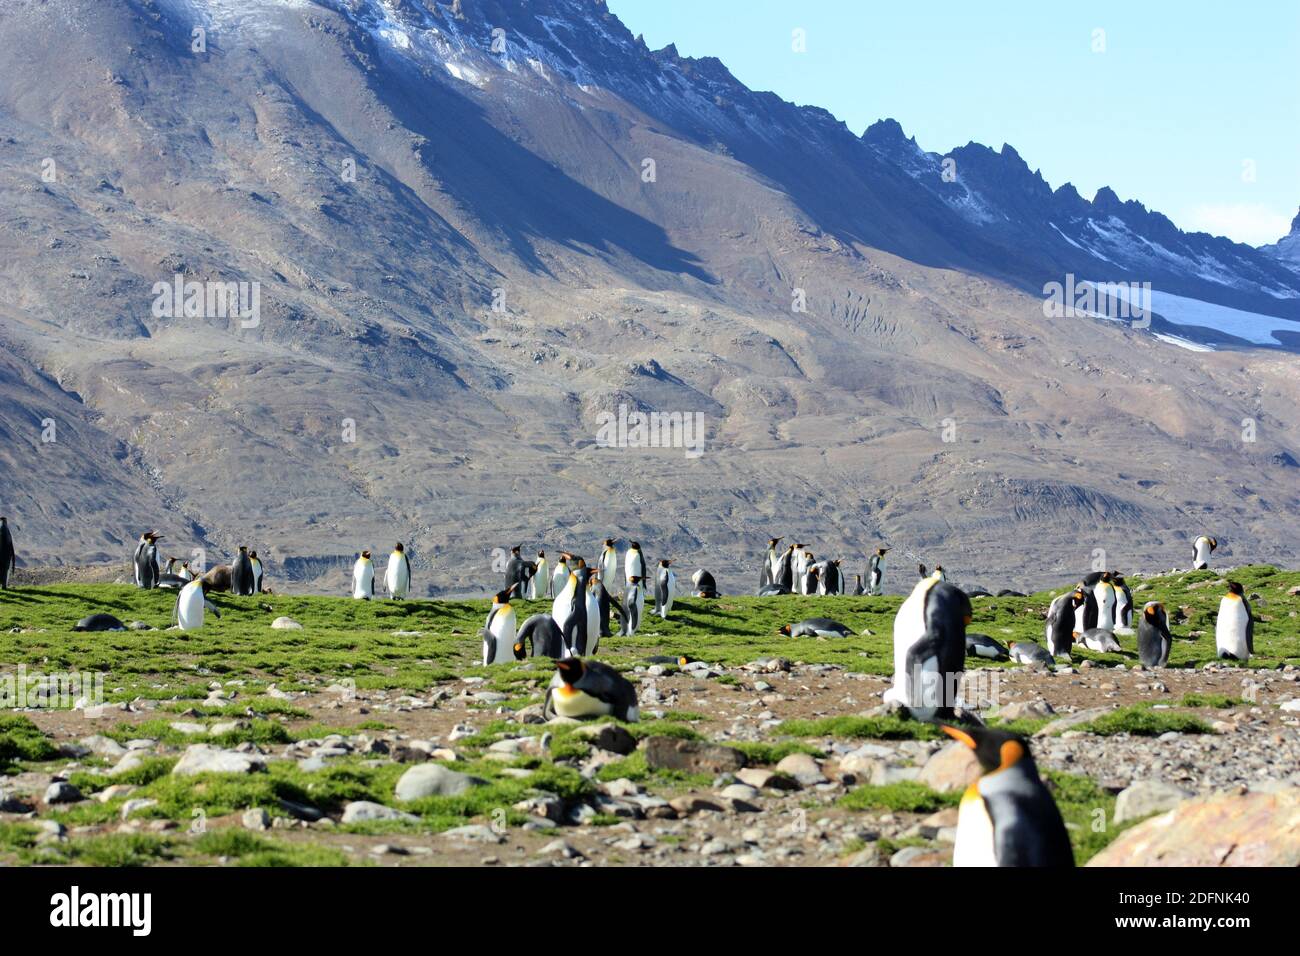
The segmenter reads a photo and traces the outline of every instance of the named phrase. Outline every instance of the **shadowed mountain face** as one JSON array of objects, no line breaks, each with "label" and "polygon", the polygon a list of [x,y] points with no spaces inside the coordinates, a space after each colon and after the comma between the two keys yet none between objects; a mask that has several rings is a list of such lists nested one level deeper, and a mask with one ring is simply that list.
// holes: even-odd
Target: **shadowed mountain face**
[{"label": "shadowed mountain face", "polygon": [[[126,561],[140,530],[162,530],[176,555],[202,547],[215,562],[247,543],[269,559],[272,584],[341,591],[355,551],[408,544],[418,593],[459,593],[495,585],[494,548],[596,553],[606,535],[641,540],[650,558],[710,567],[724,589],[750,589],[769,534],[807,541],[817,557],[844,557],[849,578],[877,544],[893,544],[893,590],[909,587],[916,558],[968,584],[1029,589],[1104,563],[1124,570],[1186,563],[1196,534],[1215,533],[1223,562],[1288,560],[1300,523],[1300,365],[1295,356],[1300,274],[1274,253],[1178,231],[1165,218],[1104,191],[1089,203],[1067,186],[1054,191],[1013,152],[970,145],[943,157],[920,153],[895,123],[877,124],[859,138],[828,114],[745,89],[717,62],[650,50],[593,0],[434,3],[430,0],[9,0],[0,10],[0,421],[1,504],[26,562]],[[1045,318],[1042,285],[1070,275],[1097,282],[1151,282],[1158,294],[1152,330],[1084,316]],[[227,282],[258,293],[240,316],[220,308]],[[645,448],[635,414],[674,415]]]}]

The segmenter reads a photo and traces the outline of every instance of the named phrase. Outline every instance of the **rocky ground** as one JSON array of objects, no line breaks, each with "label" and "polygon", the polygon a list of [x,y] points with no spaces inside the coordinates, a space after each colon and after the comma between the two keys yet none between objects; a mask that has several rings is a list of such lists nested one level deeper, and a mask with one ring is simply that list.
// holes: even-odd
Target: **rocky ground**
[{"label": "rocky ground", "polygon": [[[179,758],[172,775],[214,770],[252,776],[279,762],[313,774],[337,762],[402,767],[393,795],[409,799],[455,795],[488,783],[455,768],[497,762],[502,774],[528,780],[539,759],[574,768],[591,788],[576,799],[542,791],[436,834],[408,828],[418,817],[378,801],[347,800],[335,814],[287,802],[204,819],[204,829],[245,828],[335,851],[349,862],[398,866],[444,864],[942,865],[950,861],[956,814],[951,797],[968,782],[973,765],[964,748],[935,739],[866,739],[843,721],[819,733],[790,734],[832,714],[882,719],[883,677],[772,657],[738,666],[641,667],[636,670],[647,719],[687,715],[691,736],[635,736],[620,725],[543,724],[538,704],[511,711],[507,694],[486,689],[486,677],[447,680],[421,694],[330,689],[303,693],[269,692],[314,722],[347,728],[382,720],[386,729],[336,733],[275,746],[246,741],[230,747],[183,743],[174,736],[236,734],[252,724],[241,717],[205,726],[202,705],[171,715],[167,743],[145,731],[126,741],[88,732],[89,718],[77,712],[30,713],[33,721],[56,745],[63,759],[3,780],[5,820],[35,822],[40,845],[106,834],[152,833],[190,839],[187,819],[149,819],[150,800],[138,786],[113,784],[85,796],[73,785],[87,758],[102,757],[105,782],[139,768],[147,757]],[[1091,781],[1097,790],[1084,815],[1102,810],[1103,834],[1196,795],[1228,790],[1270,791],[1300,786],[1300,669],[1250,673],[1212,664],[1191,672],[1084,663],[1061,674],[1022,669],[1002,672],[999,719],[1037,723],[1032,747],[1041,769]],[[1098,735],[1086,722],[1138,704],[1197,716],[1209,732]],[[116,803],[113,819],[81,825],[57,822],[58,813],[86,800]],[[140,699],[114,708],[102,722],[141,726],[160,717],[155,701]],[[237,709],[245,696],[241,681],[213,682],[206,705]],[[732,744],[800,744],[750,759]],[[1221,706],[1169,707],[1199,698]],[[881,803],[854,801],[859,790]]]}]

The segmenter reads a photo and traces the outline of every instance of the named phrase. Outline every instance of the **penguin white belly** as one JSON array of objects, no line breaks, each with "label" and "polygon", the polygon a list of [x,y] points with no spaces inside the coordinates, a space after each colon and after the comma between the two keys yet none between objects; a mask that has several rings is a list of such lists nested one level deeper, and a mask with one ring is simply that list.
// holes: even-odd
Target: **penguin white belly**
[{"label": "penguin white belly", "polygon": [[493,617],[489,630],[495,640],[495,653],[490,663],[506,663],[514,661],[513,646],[517,637],[516,614],[512,607],[507,604],[501,606]]},{"label": "penguin white belly", "polygon": [[1216,653],[1221,654],[1225,652],[1240,660],[1247,660],[1249,656],[1246,639],[1247,617],[1245,605],[1240,599],[1233,597],[1225,597],[1221,600],[1216,625]]},{"label": "penguin white belly", "polygon": [[657,609],[661,618],[666,619],[671,609],[674,602],[676,589],[676,578],[673,572],[669,571],[667,575],[666,598],[663,606]]},{"label": "penguin white belly", "polygon": [[1209,542],[1199,538],[1195,545],[1195,556],[1194,569],[1203,569],[1207,567],[1210,555]]},{"label": "penguin white belly", "polygon": [[570,572],[566,566],[558,566],[552,574],[551,583],[552,593],[557,596],[564,590]]},{"label": "penguin white belly", "polygon": [[[1045,626],[1045,640],[1050,647],[1052,637],[1053,617],[1061,613],[1067,613],[1063,607],[1068,599],[1068,594],[1062,595],[1053,600],[1049,608],[1047,620]],[[1076,625],[1075,629],[1078,630],[1077,624],[1078,620],[1076,614]]]},{"label": "penguin white belly", "polygon": [[408,593],[410,584],[408,566],[404,559],[394,555],[390,559],[386,572],[386,587],[392,597],[397,598],[402,598]]},{"label": "penguin white belly", "polygon": [[[1087,602],[1085,601],[1078,606],[1074,611],[1075,624],[1073,630],[1082,633],[1088,629],[1086,623],[1086,614]],[[1064,609],[1063,612],[1068,614],[1068,609]],[[1049,633],[1049,641],[1050,639],[1050,631]]]},{"label": "penguin white belly", "polygon": [[585,608],[587,621],[586,655],[590,656],[596,653],[600,637],[600,610],[598,597],[588,590],[586,597],[586,604]]},{"label": "penguin white belly", "polygon": [[602,716],[612,713],[612,705],[562,683],[552,691],[552,702],[555,712],[561,716],[575,718]]},{"label": "penguin white belly", "polygon": [[617,579],[618,563],[617,552],[611,551],[606,556],[601,568],[601,583],[611,595],[617,594]]},{"label": "penguin white belly", "polygon": [[528,600],[538,600],[543,596],[550,579],[548,564],[544,560],[539,562],[536,572],[529,580],[527,591]]},{"label": "penguin white belly", "polygon": [[354,566],[353,581],[353,599],[369,599],[373,592],[374,569],[373,564],[369,562],[360,561]]},{"label": "penguin white belly", "polygon": [[178,597],[177,614],[178,622],[182,630],[193,630],[203,626],[205,610],[204,597],[201,585],[197,580],[186,585],[181,591]]},{"label": "penguin white belly", "polygon": [[1114,617],[1116,604],[1115,593],[1113,587],[1102,588],[1100,584],[1094,591],[1098,606],[1098,629],[1113,630],[1115,621]]},{"label": "penguin white belly", "polygon": [[953,867],[994,867],[998,866],[995,850],[993,823],[983,798],[973,785],[966,790],[960,804],[953,858]]},{"label": "penguin white belly", "polygon": [[911,705],[911,701],[906,666],[908,653],[913,645],[925,635],[924,611],[928,593],[936,582],[931,578],[918,583],[911,594],[900,607],[894,620],[893,636],[895,673],[893,685],[884,695],[885,701]]}]

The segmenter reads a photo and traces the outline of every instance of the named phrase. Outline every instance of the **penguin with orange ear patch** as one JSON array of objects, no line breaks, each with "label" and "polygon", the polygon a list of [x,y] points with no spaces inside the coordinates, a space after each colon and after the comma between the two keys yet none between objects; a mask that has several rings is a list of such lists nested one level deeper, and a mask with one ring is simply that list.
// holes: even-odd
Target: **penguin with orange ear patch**
[{"label": "penguin with orange ear patch", "polygon": [[571,657],[557,662],[555,675],[548,689],[544,709],[544,716],[548,719],[559,716],[581,719],[609,715],[626,722],[635,722],[640,719],[635,687],[613,668],[600,662]]},{"label": "penguin with orange ear patch", "polygon": [[988,727],[940,725],[944,733],[973,750],[983,774],[966,789],[960,804],[953,860],[953,866],[1048,867],[1073,867],[1073,853],[1066,828],[1056,803],[1039,776],[1025,737]]},{"label": "penguin with orange ear patch", "polygon": [[1140,661],[1147,667],[1166,667],[1169,656],[1172,638],[1169,630],[1167,612],[1160,602],[1149,602],[1145,606],[1138,630],[1138,645]]}]

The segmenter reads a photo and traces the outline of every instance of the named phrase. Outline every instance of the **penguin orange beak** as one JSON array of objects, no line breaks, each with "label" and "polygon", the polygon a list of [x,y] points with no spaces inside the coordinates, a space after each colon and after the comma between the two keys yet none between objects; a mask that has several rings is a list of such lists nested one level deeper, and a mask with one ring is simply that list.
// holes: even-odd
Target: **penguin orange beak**
[{"label": "penguin orange beak", "polygon": [[940,729],[951,738],[958,741],[974,751],[977,747],[977,744],[973,737],[963,731],[948,725],[940,725]]}]

